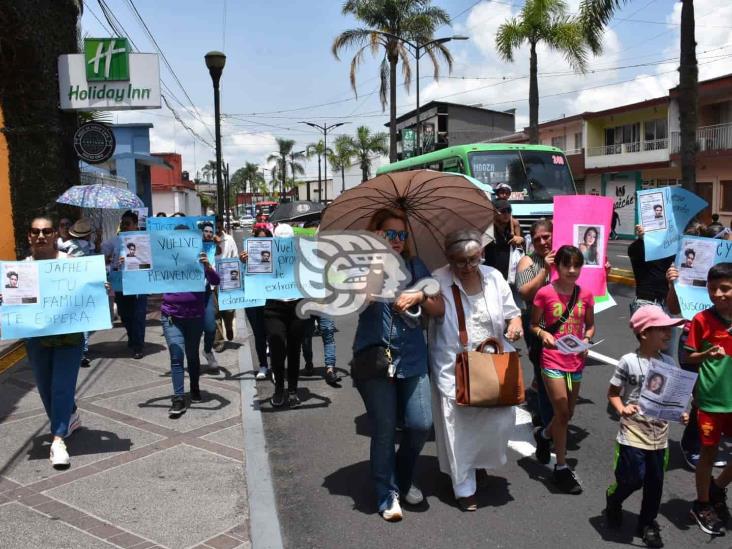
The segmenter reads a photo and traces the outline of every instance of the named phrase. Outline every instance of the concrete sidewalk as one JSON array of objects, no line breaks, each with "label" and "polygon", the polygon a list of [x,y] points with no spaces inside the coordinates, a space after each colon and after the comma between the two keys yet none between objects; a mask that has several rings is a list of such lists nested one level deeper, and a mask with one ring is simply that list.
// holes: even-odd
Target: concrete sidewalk
[{"label": "concrete sidewalk", "polygon": [[3,549],[26,548],[168,547],[177,549],[187,547],[220,548],[249,547],[249,510],[245,480],[238,345],[231,342],[217,358],[223,367],[218,375],[203,375],[201,382],[203,402],[192,405],[179,420],[170,420],[167,414],[172,390],[168,355],[159,321],[149,314],[144,359],[132,360],[122,327],[93,334],[91,348],[92,368],[81,369],[76,396],[84,427],[66,441],[72,461],[68,471],[55,471],[48,460],[50,440],[48,423],[26,359],[0,375],[0,537]]}]

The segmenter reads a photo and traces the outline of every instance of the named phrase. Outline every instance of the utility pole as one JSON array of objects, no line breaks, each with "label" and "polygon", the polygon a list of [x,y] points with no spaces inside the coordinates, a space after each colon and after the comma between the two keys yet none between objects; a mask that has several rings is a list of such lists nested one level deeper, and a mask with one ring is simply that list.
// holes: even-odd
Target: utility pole
[{"label": "utility pole", "polygon": [[320,202],[324,202],[327,201],[327,133],[332,129],[349,123],[351,122],[341,122],[330,125],[324,124],[320,125],[312,122],[303,121],[299,122],[308,125],[321,131],[324,137],[324,155],[326,155],[324,172],[325,186],[326,187],[325,198],[323,195],[321,182],[319,177],[318,193],[318,197]]}]

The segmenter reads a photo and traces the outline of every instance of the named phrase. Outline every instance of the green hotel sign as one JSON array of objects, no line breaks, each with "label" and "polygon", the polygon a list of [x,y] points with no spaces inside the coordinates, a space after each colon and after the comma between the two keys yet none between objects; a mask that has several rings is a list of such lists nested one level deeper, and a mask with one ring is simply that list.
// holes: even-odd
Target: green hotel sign
[{"label": "green hotel sign", "polygon": [[87,81],[126,81],[130,80],[129,71],[129,50],[127,38],[93,38],[84,40],[86,75]]}]

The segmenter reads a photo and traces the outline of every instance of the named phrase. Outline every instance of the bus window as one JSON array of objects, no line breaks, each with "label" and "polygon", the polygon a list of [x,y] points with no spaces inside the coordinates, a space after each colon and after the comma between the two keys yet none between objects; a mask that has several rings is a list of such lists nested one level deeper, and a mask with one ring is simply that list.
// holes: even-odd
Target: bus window
[{"label": "bus window", "polygon": [[442,171],[452,173],[464,173],[462,167],[462,162],[458,157],[455,157],[444,160],[442,164]]},{"label": "bus window", "polygon": [[508,183],[514,192],[528,193],[528,187],[519,151],[487,151],[485,152],[474,152],[469,155],[472,176],[486,184],[494,187],[499,183]]}]

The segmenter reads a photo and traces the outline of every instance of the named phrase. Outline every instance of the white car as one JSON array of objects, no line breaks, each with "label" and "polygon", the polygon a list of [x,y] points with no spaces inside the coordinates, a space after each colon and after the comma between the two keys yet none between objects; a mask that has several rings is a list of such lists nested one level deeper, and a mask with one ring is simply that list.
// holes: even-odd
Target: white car
[{"label": "white car", "polygon": [[240,227],[245,228],[250,228],[254,225],[255,221],[255,217],[248,215],[244,215],[239,219],[239,223]]}]

